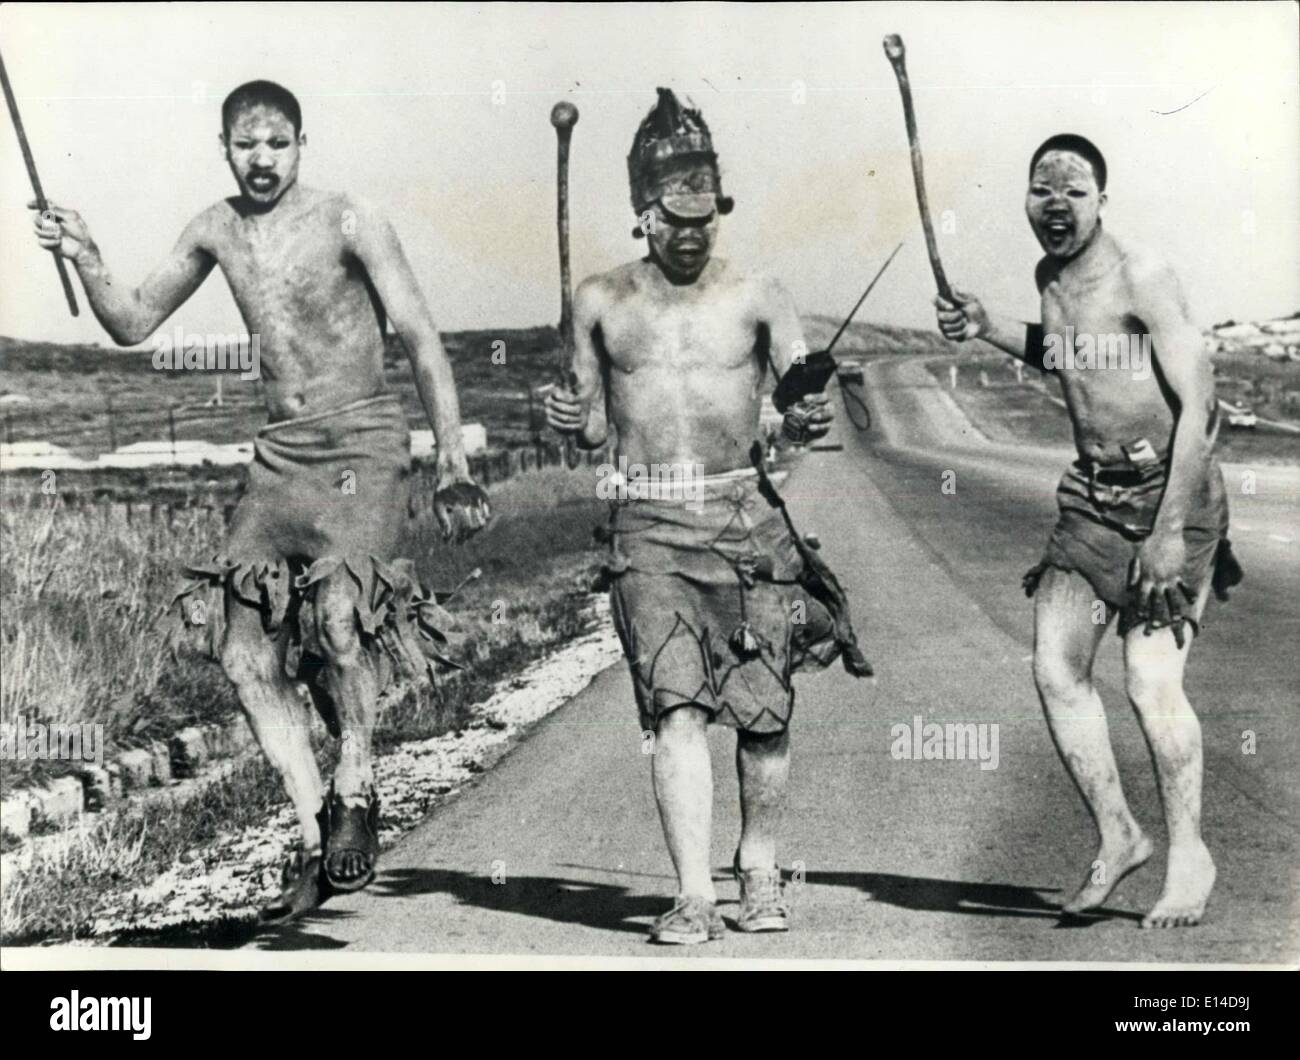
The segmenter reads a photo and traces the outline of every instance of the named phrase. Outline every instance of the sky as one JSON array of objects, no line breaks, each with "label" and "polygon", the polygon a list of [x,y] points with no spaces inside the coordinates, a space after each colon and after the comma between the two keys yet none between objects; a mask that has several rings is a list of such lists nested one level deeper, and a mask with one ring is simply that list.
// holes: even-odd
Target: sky
[{"label": "sky", "polygon": [[[950,280],[1001,310],[1037,319],[1032,270],[1040,252],[1022,213],[1029,156],[1045,137],[1064,130],[1085,134],[1102,148],[1109,165],[1108,230],[1166,255],[1180,274],[1197,322],[1266,318],[1300,310],[1300,65],[1295,4],[1167,3],[401,5],[370,4],[3,5],[0,43],[47,196],[82,213],[118,282],[139,283],[197,212],[235,189],[218,147],[220,99],[243,80],[277,79],[300,97],[308,139],[299,179],[369,199],[393,220],[440,329],[449,330],[553,324],[559,315],[552,104],[563,97],[579,107],[570,163],[574,281],[640,256],[645,244],[633,239],[625,160],[635,129],[663,84],[694,100],[710,124],[735,212],[723,219],[718,254],[782,278],[802,311],[842,316],[898,241],[906,244],[858,319],[930,328],[934,290],[915,201],[899,92],[880,40],[893,31],[904,37],[940,250]],[[11,128],[0,133],[0,334],[30,339],[110,343],[88,310],[71,319],[53,266],[31,236],[27,179]],[[243,329],[224,281],[217,271],[163,329],[227,333]]]}]

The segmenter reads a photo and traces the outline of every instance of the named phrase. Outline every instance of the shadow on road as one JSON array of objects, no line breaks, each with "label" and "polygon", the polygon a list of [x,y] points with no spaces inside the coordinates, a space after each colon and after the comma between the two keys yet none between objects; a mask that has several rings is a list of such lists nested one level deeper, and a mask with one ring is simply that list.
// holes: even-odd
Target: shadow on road
[{"label": "shadow on road", "polygon": [[[626,886],[553,876],[505,876],[496,884],[490,876],[447,869],[400,869],[382,873],[368,892],[380,898],[408,898],[431,894],[447,894],[476,909],[515,914],[610,931],[644,934],[648,920],[665,911],[672,893],[671,877],[659,877],[666,883],[663,894],[632,893]],[[1058,901],[1048,898],[1060,889],[996,883],[981,883],[880,873],[823,871],[806,873],[800,886],[850,887],[864,892],[872,900],[912,911],[1055,920],[1057,928],[1082,928],[1113,919],[1141,920],[1140,914],[1122,910],[1101,910],[1090,916],[1064,916]],[[347,944],[328,936],[330,922],[357,915],[324,907],[288,928],[264,932],[255,942],[261,950],[337,949]],[[731,875],[729,867],[715,871],[716,880],[729,880]],[[596,870],[622,876],[618,870]]]},{"label": "shadow on road", "polygon": [[253,925],[251,940],[260,951],[338,950],[347,946],[347,942],[333,938],[322,932],[334,923],[339,923],[354,916],[351,912],[330,910],[328,904],[281,928],[263,928]]},{"label": "shadow on road", "polygon": [[448,893],[464,904],[492,911],[514,913],[608,930],[643,933],[647,925],[633,919],[657,916],[667,907],[663,896],[630,893],[626,887],[557,877],[515,876],[505,875],[499,884],[483,874],[441,869],[400,869],[382,874],[372,887],[372,892],[381,897],[409,897],[422,894]]},{"label": "shadow on road", "polygon": [[1043,895],[1059,893],[1059,888],[1032,887],[1012,884],[983,883],[860,872],[808,872],[803,879],[804,885],[855,887],[869,894],[872,900],[915,911],[960,913],[994,917],[1011,917],[1056,919],[1060,928],[1085,927],[1111,918],[1141,920],[1141,914],[1120,910],[1098,910],[1093,915],[1081,916],[1063,914],[1059,902],[1047,900]]}]

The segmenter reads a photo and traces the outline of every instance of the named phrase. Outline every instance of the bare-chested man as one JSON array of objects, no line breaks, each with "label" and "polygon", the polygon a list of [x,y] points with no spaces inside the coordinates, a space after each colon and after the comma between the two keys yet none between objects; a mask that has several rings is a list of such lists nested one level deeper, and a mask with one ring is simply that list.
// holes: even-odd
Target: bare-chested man
[{"label": "bare-chested man", "polygon": [[936,298],[940,330],[951,340],[982,338],[1060,379],[1079,455],[1058,486],[1060,517],[1042,560],[1025,578],[1026,591],[1035,597],[1034,677],[1056,745],[1097,823],[1101,845],[1082,887],[1064,908],[1068,914],[1099,908],[1122,877],[1146,862],[1154,849],[1124,799],[1101,700],[1091,680],[1093,659],[1107,627],[1118,613],[1127,691],[1154,758],[1170,843],[1163,893],[1143,921],[1144,928],[1192,925],[1200,921],[1215,879],[1215,865],[1201,837],[1202,753],[1200,725],[1183,691],[1183,671],[1191,640],[1212,586],[1220,593],[1241,577],[1227,542],[1228,510],[1222,474],[1212,454],[1218,423],[1211,362],[1172,268],[1159,257],[1117,240],[1102,226],[1107,170],[1099,149],[1082,137],[1065,134],[1048,139],[1032,156],[1025,212],[1046,255],[1036,268],[1043,324],[1027,325],[991,313],[975,298],[958,291],[956,305]]},{"label": "bare-chested man", "polygon": [[[589,449],[604,445],[612,426],[630,497],[638,484],[651,496],[614,503],[609,531],[611,549],[606,568],[616,624],[631,668],[642,728],[653,735],[652,778],[661,819],[679,883],[678,900],[651,928],[652,941],[674,944],[701,943],[725,934],[710,870],[712,783],[706,727],[710,720],[735,727],[743,825],[734,865],[742,902],[735,926],[742,931],[786,931],[789,916],[776,859],[776,833],[786,796],[793,671],[806,663],[825,666],[841,653],[850,672],[869,672],[854,639],[843,594],[822,561],[791,529],[779,499],[754,456],[765,373],[785,374],[802,345],[801,325],[791,298],[779,283],[712,256],[721,213],[729,212],[707,126],[697,111],[682,107],[670,91],[660,88],[658,104],[640,125],[628,160],[633,206],[650,245],[647,257],[585,280],[574,296],[576,391],[558,390],[547,396],[548,421]],[[787,412],[788,429],[805,439],[825,435],[832,417],[824,395],[816,395]]]},{"label": "bare-chested man", "polygon": [[[385,390],[383,364],[385,318],[391,319],[409,352],[416,385],[436,435],[438,482],[435,509],[447,537],[471,534],[489,518],[486,498],[468,475],[453,375],[429,311],[391,225],[372,208],[347,196],[306,188],[297,179],[305,139],[298,100],[278,84],[260,80],[238,87],[223,103],[221,145],[240,192],[204,210],[187,226],[170,256],[136,289],[115,281],[78,212],[55,205],[34,220],[39,243],[75,264],[95,316],[121,346],[142,342],[196,291],[215,265],[221,267],[250,334],[260,336],[261,366],[270,423],[258,436],[247,488],[235,515],[225,556],[190,570],[196,579],[178,599],[187,620],[204,620],[195,591],[218,585],[224,590],[226,627],[220,655],[262,749],[281,775],[299,816],[304,844],[286,869],[284,894],[263,913],[268,921],[288,920],[318,905],[333,890],[357,890],[373,879],[378,852],[378,806],[370,757],[378,694],[395,673],[418,671],[430,659],[445,658],[447,615],[413,580],[409,561],[395,562],[409,503],[409,436],[400,400]],[[340,756],[328,799],[309,741],[310,717],[294,680],[303,680],[340,744]]]}]

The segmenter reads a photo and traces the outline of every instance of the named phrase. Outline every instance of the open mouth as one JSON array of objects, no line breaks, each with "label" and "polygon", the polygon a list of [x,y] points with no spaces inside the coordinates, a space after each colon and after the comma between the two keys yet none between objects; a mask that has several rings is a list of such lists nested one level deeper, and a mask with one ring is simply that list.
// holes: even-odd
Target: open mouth
[{"label": "open mouth", "polygon": [[278,177],[270,174],[253,174],[248,177],[248,184],[251,189],[257,192],[267,192],[275,188],[279,182]]},{"label": "open mouth", "polygon": [[1072,223],[1065,219],[1059,218],[1049,218],[1044,223],[1043,227],[1048,236],[1055,239],[1062,239],[1069,235],[1073,228]]}]

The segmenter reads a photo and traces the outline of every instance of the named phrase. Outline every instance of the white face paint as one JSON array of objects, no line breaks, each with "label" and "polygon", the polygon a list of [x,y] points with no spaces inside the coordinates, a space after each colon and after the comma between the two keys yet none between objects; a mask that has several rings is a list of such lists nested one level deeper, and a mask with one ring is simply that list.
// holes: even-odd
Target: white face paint
[{"label": "white face paint", "polygon": [[1097,232],[1107,196],[1099,189],[1091,164],[1079,155],[1068,151],[1049,151],[1034,165],[1026,200],[1026,213],[1040,245],[1052,257],[1067,259],[1074,257],[1089,244]]},{"label": "white face paint", "polygon": [[303,136],[295,132],[291,120],[278,109],[263,104],[240,110],[223,137],[227,160],[243,194],[259,206],[270,206],[296,182]]},{"label": "white face paint", "polygon": [[707,265],[715,245],[719,226],[719,216],[716,211],[705,221],[691,221],[674,217],[657,204],[653,207],[654,213],[653,230],[646,235],[653,255],[673,276],[688,279],[697,278]]}]

